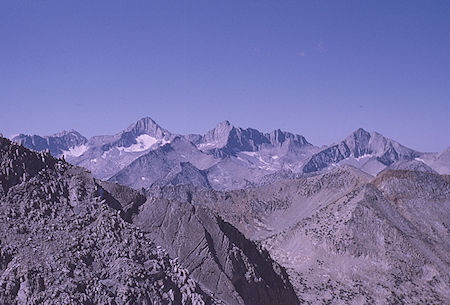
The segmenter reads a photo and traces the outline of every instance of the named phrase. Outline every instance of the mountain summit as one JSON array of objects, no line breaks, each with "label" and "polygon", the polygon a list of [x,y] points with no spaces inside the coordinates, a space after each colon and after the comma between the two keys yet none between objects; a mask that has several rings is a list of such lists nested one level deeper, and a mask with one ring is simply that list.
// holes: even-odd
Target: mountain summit
[{"label": "mountain summit", "polygon": [[181,135],[173,134],[159,125],[151,117],[144,117],[120,132],[113,135],[95,136],[88,140],[75,131],[64,132],[47,137],[19,135],[13,139],[29,148],[39,151],[49,149],[53,156],[65,155],[67,162],[89,169],[95,177],[102,179],[111,179],[132,187],[148,187],[154,184],[160,185],[170,181],[174,184],[182,184],[189,183],[186,173],[194,173],[191,183],[200,186],[223,190],[240,188],[258,185],[288,177],[296,177],[314,175],[345,164],[353,166],[371,175],[375,175],[386,169],[419,169],[423,171],[443,173],[449,172],[446,162],[448,154],[422,153],[406,147],[376,132],[369,132],[360,127],[340,142],[324,148],[319,148],[309,143],[304,136],[277,129],[267,133],[251,128],[236,127],[226,120],[221,122],[204,134]]},{"label": "mountain summit", "polygon": [[171,133],[157,124],[152,118],[148,117],[144,117],[131,125],[123,132],[126,133],[131,133],[136,136],[138,136],[142,134],[146,134],[152,136],[156,138],[161,139],[165,137],[170,137]]},{"label": "mountain summit", "polygon": [[278,146],[283,145],[287,140],[297,145],[310,145],[303,136],[292,134],[288,132],[284,132],[278,129],[270,133],[264,133],[252,128],[247,128],[245,129],[232,126],[229,121],[223,121],[217,125],[214,129],[209,131],[203,136],[199,142],[199,148],[206,151],[218,150],[227,155],[234,155],[239,152],[245,151],[250,152],[258,151],[269,146]]},{"label": "mountain summit", "polygon": [[70,153],[75,154],[81,154],[83,150],[83,145],[87,143],[87,139],[75,130],[68,130],[70,131],[65,131],[48,136],[43,137],[36,135],[30,135],[20,134],[12,137],[11,140],[24,146],[30,149],[37,151],[42,151],[49,150],[51,154],[55,156],[59,156]]},{"label": "mountain summit", "polygon": [[309,173],[319,171],[329,166],[350,158],[358,160],[365,159],[366,163],[371,160],[371,165],[377,167],[372,170],[379,172],[378,168],[389,166],[395,162],[401,160],[413,160],[421,155],[420,153],[406,147],[391,139],[387,138],[376,132],[370,133],[361,128],[359,128],[342,141],[319,152],[313,155],[303,168],[303,173]]}]

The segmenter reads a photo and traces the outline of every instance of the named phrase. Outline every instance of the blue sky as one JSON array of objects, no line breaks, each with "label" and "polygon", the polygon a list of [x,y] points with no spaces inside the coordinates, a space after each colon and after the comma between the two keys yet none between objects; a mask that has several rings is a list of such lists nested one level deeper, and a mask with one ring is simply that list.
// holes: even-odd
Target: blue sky
[{"label": "blue sky", "polygon": [[139,0],[121,1],[1,0],[0,8],[0,131],[6,135],[17,133],[33,133],[45,135],[72,128],[87,136],[116,133],[141,117],[149,116],[174,133],[203,133],[212,128],[220,121],[227,119],[237,126],[255,128],[265,131],[280,128],[304,135],[312,144],[321,145],[338,141],[359,127],[377,131],[410,147],[424,151],[438,151],[450,146],[450,1],[244,1],[197,0],[193,1],[155,1]]}]

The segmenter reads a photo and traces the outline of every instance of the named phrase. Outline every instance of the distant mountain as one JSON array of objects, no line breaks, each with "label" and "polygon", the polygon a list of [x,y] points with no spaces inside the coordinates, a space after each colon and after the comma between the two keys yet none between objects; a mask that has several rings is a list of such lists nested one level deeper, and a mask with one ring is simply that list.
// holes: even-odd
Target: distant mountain
[{"label": "distant mountain", "polygon": [[198,187],[207,188],[211,188],[208,180],[207,175],[204,171],[200,170],[189,162],[180,162],[177,166],[173,167],[169,173],[162,179],[155,182],[154,185],[185,185],[189,184]]},{"label": "distant mountain", "polygon": [[383,170],[403,170],[418,171],[434,173],[438,173],[425,163],[421,161],[415,159],[413,160],[404,160],[398,161],[394,163],[385,169]]},{"label": "distant mountain", "polygon": [[262,133],[255,129],[250,128],[244,129],[232,126],[229,121],[223,121],[214,128],[198,139],[196,143],[201,150],[217,153],[222,156],[225,155],[235,155],[239,152],[255,152],[267,148],[278,147],[283,145],[295,147],[301,147],[307,145],[312,145],[302,136],[293,134],[279,130],[276,130],[271,133]]},{"label": "distant mountain", "polygon": [[97,177],[103,179],[111,177],[139,157],[150,151],[170,142],[175,137],[171,133],[161,127],[150,118],[146,117],[136,122],[120,133],[110,136],[96,136],[91,138],[86,144],[86,149],[83,154],[76,156],[68,156],[66,159],[73,164],[85,167],[91,171]]},{"label": "distant mountain", "polygon": [[27,148],[37,151],[42,151],[49,150],[52,155],[58,157],[62,155],[73,156],[78,156],[84,153],[86,149],[86,144],[88,140],[78,132],[74,130],[66,131],[49,136],[43,137],[35,135],[29,135],[21,134],[13,136],[11,140],[20,144]]},{"label": "distant mountain", "polygon": [[395,162],[402,160],[413,160],[421,155],[421,153],[405,147],[398,143],[375,132],[370,133],[361,128],[359,128],[345,139],[337,144],[326,148],[311,156],[309,160],[303,167],[303,173],[310,173],[320,171],[332,165],[340,163],[346,163],[357,167],[371,174],[376,174],[383,169],[391,165]]},{"label": "distant mountain", "polygon": [[176,135],[163,128],[147,116],[115,135],[95,136],[88,140],[73,131],[47,137],[20,135],[14,139],[26,147],[37,150],[49,149],[53,156],[64,155],[70,163],[87,168],[98,178],[107,179],[136,188],[147,188],[153,185],[174,184],[188,184],[221,190],[237,189],[266,184],[284,178],[316,175],[345,164],[353,166],[371,175],[375,175],[386,169],[405,169],[444,173],[450,173],[450,159],[448,150],[441,153],[422,153],[406,147],[395,141],[375,132],[370,133],[360,128],[339,143],[323,148],[319,148],[309,143],[304,136],[295,134],[277,129],[269,133],[264,133],[255,129],[235,127],[229,121],[223,121],[205,134]]},{"label": "distant mountain", "polygon": [[[261,184],[269,180],[268,176],[273,178],[290,171],[299,171],[299,163],[318,149],[307,142],[303,136],[296,135],[278,130],[265,134],[253,129],[243,129],[232,126],[227,120],[204,135],[198,135],[176,136],[172,142],[151,151],[141,156],[110,178],[110,180],[137,188],[144,187],[149,187],[154,184],[158,185],[169,184],[182,184],[189,183],[197,186],[210,187],[217,189],[233,189]],[[188,162],[190,166],[183,165]],[[173,177],[175,171],[177,175]]]},{"label": "distant mountain", "polygon": [[[210,186],[201,170],[209,168],[218,161],[214,156],[206,154],[199,150],[193,143],[188,141],[182,137],[177,136],[169,143],[148,152],[142,155],[120,170],[109,180],[115,182],[136,188],[149,187],[155,183],[160,185],[164,181],[169,184],[175,182],[184,183],[188,183],[186,174],[195,172],[191,182],[193,184],[200,184],[204,186]],[[178,177],[174,176],[175,172]]]},{"label": "distant mountain", "polygon": [[428,166],[432,168],[437,172],[441,174],[445,174],[450,175],[450,147],[439,153],[427,153],[420,156],[420,158],[416,158],[416,161],[419,161],[424,163]]}]

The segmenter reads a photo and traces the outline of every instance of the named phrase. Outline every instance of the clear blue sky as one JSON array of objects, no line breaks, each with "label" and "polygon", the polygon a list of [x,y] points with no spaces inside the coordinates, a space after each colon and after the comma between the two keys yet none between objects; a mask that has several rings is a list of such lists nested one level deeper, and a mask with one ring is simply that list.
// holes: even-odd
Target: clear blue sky
[{"label": "clear blue sky", "polygon": [[424,1],[268,1],[260,0],[218,1],[212,0],[174,1],[124,0],[120,1],[78,0],[0,0],[0,131],[7,135],[15,133],[33,133],[45,135],[73,128],[87,136],[116,133],[141,117],[149,116],[174,133],[203,133],[212,128],[220,121],[227,119],[237,126],[252,127],[265,131],[279,128],[305,135],[311,143],[321,145],[338,141],[359,127],[380,132],[410,147],[424,151],[439,151],[450,145],[450,1],[442,0]]}]

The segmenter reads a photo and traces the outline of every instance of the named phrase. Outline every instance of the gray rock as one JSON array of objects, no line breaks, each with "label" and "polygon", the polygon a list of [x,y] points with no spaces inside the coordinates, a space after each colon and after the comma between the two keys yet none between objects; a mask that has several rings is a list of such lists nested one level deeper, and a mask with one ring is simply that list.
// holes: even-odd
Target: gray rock
[{"label": "gray rock", "polygon": [[227,304],[298,304],[299,302],[289,281],[285,270],[270,258],[269,254],[255,243],[248,240],[234,227],[217,216],[209,209],[203,206],[194,206],[189,203],[184,203],[162,199],[154,199],[143,206],[140,213],[135,218],[135,223],[166,248],[171,257],[177,257],[181,265],[186,268],[204,291],[210,292]]},{"label": "gray rock", "polygon": [[177,199],[191,202],[195,205],[207,206],[241,231],[248,239],[260,241],[272,258],[286,268],[289,278],[301,302],[312,304],[443,304],[449,303],[448,286],[449,280],[450,248],[448,232],[450,227],[450,177],[428,172],[400,170],[385,170],[375,178],[351,166],[340,166],[326,173],[305,178],[279,180],[267,185],[223,192],[184,186],[155,187],[148,190],[149,194],[171,200]]},{"label": "gray rock", "polygon": [[127,189],[122,189],[122,196],[115,198],[105,189],[84,169],[72,166],[47,154],[33,152],[0,137],[0,156],[2,172],[0,202],[0,303],[5,304],[203,304],[221,303],[200,289],[198,284],[189,276],[189,272],[172,259],[143,231],[127,222],[130,200],[137,206],[145,201],[142,195]]},{"label": "gray rock", "polygon": [[70,150],[81,146],[87,143],[87,139],[75,130],[71,130],[69,131],[65,131],[49,136],[42,137],[37,135],[28,135],[20,134],[12,138],[12,141],[16,142],[22,145],[27,148],[37,151],[44,151],[48,150],[52,155],[58,157],[62,155]]},{"label": "gray rock", "polygon": [[[331,165],[339,163],[350,158],[354,160],[353,165],[362,168],[369,161],[374,161],[380,164],[377,168],[373,168],[367,167],[366,171],[371,174],[376,174],[382,169],[399,160],[412,160],[421,155],[421,153],[405,147],[396,142],[381,135],[375,132],[369,133],[361,128],[359,128],[344,140],[335,145],[329,147],[313,155],[303,167],[303,172],[308,173],[317,172],[327,168]],[[364,159],[362,165],[359,159]]]}]

